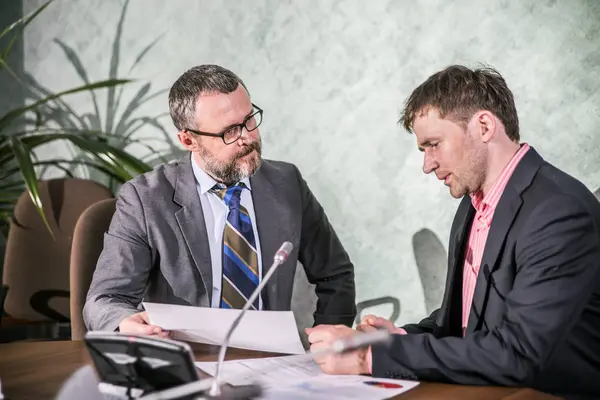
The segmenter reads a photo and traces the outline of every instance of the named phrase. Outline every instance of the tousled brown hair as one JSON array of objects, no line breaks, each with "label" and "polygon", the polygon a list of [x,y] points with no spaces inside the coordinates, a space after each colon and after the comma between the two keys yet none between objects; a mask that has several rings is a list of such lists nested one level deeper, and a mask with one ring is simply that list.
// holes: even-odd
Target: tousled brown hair
[{"label": "tousled brown hair", "polygon": [[432,108],[438,111],[441,118],[447,118],[465,126],[476,111],[485,110],[492,112],[503,123],[507,135],[514,143],[519,141],[519,126],[517,113],[512,92],[499,72],[489,67],[483,67],[476,69],[472,69],[459,65],[452,65],[434,74],[414,90],[407,100],[399,122],[410,132],[412,132],[415,118]]}]

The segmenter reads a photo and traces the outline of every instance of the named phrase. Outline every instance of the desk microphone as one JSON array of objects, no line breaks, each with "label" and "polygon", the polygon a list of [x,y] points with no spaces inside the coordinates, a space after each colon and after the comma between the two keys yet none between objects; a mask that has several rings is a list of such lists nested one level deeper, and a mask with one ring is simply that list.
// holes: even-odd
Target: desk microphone
[{"label": "desk microphone", "polygon": [[365,333],[360,333],[350,337],[336,340],[327,348],[309,353],[314,356],[318,356],[334,354],[341,354],[371,346],[377,344],[383,344],[390,345],[392,337],[388,330],[384,329]]},{"label": "desk microphone", "polygon": [[[138,400],[166,400],[188,398],[188,396],[199,396],[203,398],[242,399],[256,398],[262,394],[262,388],[258,385],[254,384],[232,387],[224,386],[222,389],[220,384],[221,376],[221,370],[229,342],[232,335],[245,313],[251,306],[259,295],[268,281],[274,273],[277,267],[286,261],[293,248],[292,243],[285,241],[275,254],[273,264],[249,298],[239,314],[233,322],[227,333],[219,351],[218,360],[215,374],[212,380],[207,379],[191,382],[190,383],[147,395],[139,398]],[[206,393],[208,390],[208,398]]]},{"label": "desk microphone", "polygon": [[245,313],[251,306],[275,271],[277,267],[286,261],[293,248],[292,242],[285,241],[276,253],[274,257],[273,263],[265,276],[261,280],[259,284],[254,291],[229,329],[224,340],[219,352],[217,366],[212,385],[208,395],[216,397],[221,395],[220,381],[221,375],[221,369],[224,361],[225,355],[230,339],[232,335]]}]

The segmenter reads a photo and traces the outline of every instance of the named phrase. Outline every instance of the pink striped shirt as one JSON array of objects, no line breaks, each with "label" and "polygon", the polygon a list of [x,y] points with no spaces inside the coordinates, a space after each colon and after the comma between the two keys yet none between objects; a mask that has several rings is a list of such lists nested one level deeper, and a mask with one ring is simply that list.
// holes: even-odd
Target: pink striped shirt
[{"label": "pink striped shirt", "polygon": [[508,181],[512,175],[516,167],[530,147],[526,142],[504,168],[494,184],[485,196],[479,191],[471,194],[471,201],[476,211],[468,240],[463,271],[463,295],[462,318],[463,336],[465,335],[474,292],[486,242],[495,210]]}]

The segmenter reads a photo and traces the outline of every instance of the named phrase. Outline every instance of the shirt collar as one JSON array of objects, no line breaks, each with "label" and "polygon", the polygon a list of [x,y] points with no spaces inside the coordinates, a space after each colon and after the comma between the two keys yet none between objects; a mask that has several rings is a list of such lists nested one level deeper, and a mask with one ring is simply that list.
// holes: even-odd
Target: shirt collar
[{"label": "shirt collar", "polygon": [[[197,183],[200,187],[200,194],[203,195],[214,187],[218,182],[207,173],[201,168],[197,164],[192,156],[193,153],[190,154],[190,159],[192,166],[193,173]],[[250,178],[245,178],[241,180],[246,186],[250,191],[251,189]]]},{"label": "shirt collar", "polygon": [[530,147],[527,143],[524,143],[503,169],[488,193],[484,196],[482,191],[475,192],[470,194],[473,207],[485,217],[489,218],[494,211],[500,199],[500,197],[508,181],[516,168],[518,164]]}]

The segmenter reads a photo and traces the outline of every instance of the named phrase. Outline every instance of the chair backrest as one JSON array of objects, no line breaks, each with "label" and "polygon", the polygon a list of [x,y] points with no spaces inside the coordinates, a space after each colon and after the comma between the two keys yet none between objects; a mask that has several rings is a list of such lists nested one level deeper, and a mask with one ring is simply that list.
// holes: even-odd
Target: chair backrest
[{"label": "chair backrest", "polygon": [[15,319],[32,322],[45,321],[69,322],[69,268],[72,237],[77,220],[83,211],[97,201],[113,197],[111,191],[105,186],[90,180],[70,178],[39,181],[39,188],[45,215],[54,236],[50,234],[26,191],[17,201],[6,244],[3,277],[3,283],[9,287],[5,302],[5,313]]},{"label": "chair backrest", "polygon": [[89,289],[98,258],[103,248],[103,237],[109,226],[115,211],[116,199],[106,199],[92,205],[82,213],[75,227],[70,262],[70,293],[71,336],[72,340],[82,340],[86,332],[86,328],[83,319],[82,313],[87,293]]}]

